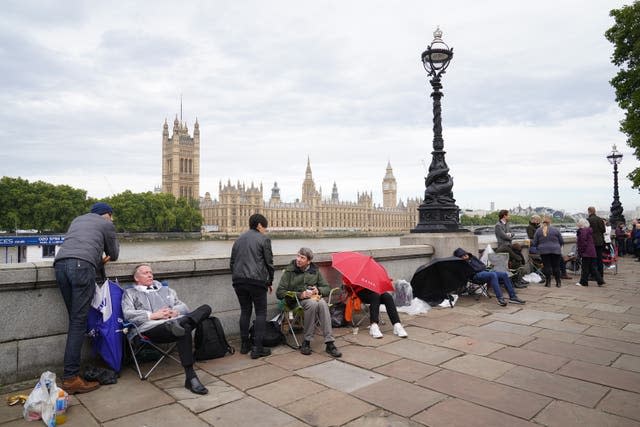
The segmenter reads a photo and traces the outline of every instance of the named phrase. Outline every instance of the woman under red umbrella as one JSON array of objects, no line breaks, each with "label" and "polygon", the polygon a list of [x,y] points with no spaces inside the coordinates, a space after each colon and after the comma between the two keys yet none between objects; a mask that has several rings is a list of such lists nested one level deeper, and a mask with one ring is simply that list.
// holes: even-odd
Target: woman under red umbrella
[{"label": "woman under red umbrella", "polygon": [[352,284],[347,278],[343,276],[343,280],[353,291],[360,299],[364,303],[369,304],[369,315],[370,319],[369,334],[375,339],[384,338],[379,326],[379,319],[380,305],[384,304],[390,320],[393,325],[393,333],[399,337],[404,338],[408,336],[400,321],[393,297],[390,293],[386,292],[381,294],[358,285]]},{"label": "woman under red umbrella", "polygon": [[392,296],[386,291],[394,291],[392,282],[383,266],[375,261],[372,257],[356,252],[341,252],[332,254],[332,266],[342,274],[343,281],[364,303],[369,304],[370,323],[369,332],[373,338],[382,338],[383,336],[378,325],[379,321],[379,310],[380,304],[384,304],[392,324],[394,334],[403,338],[408,336],[400,322],[399,316]]}]

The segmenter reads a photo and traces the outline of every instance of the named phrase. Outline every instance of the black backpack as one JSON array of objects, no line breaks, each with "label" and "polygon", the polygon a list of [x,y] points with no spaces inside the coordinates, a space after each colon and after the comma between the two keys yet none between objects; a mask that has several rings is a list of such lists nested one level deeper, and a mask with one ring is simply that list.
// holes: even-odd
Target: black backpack
[{"label": "black backpack", "polygon": [[[265,347],[274,347],[286,343],[286,338],[282,332],[281,328],[279,323],[275,321],[267,321],[265,326],[263,340],[262,345]],[[253,342],[254,335],[255,319],[249,330],[250,338]]]},{"label": "black backpack", "polygon": [[228,344],[221,322],[217,317],[211,316],[200,323],[196,329],[195,336],[195,350],[194,355],[196,360],[204,360],[223,357],[228,353],[233,354],[236,350]]}]

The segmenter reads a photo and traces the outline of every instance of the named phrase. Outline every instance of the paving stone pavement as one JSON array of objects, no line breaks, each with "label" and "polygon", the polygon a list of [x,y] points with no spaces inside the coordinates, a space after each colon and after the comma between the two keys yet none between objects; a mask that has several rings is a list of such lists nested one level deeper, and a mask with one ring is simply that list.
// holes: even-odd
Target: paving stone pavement
[{"label": "paving stone pavement", "polygon": [[[435,426],[560,426],[565,427],[640,426],[640,263],[625,257],[619,263],[618,275],[605,272],[606,286],[575,287],[577,279],[564,281],[562,288],[547,288],[535,283],[517,293],[529,303],[523,306],[499,307],[493,299],[462,296],[454,308],[439,308],[417,316],[401,315],[410,337],[402,340],[392,334],[387,321],[383,339],[373,340],[362,325],[355,336],[350,328],[335,329],[336,343],[345,356],[336,360],[326,354],[320,337],[315,338],[312,356],[305,356],[285,346],[277,347],[269,357],[253,360],[241,353],[197,364],[198,374],[211,393],[202,397],[186,391],[181,367],[170,360],[147,381],[140,381],[132,368],[125,368],[117,384],[71,398],[67,426],[292,426]],[[5,405],[6,396],[31,391],[25,383],[1,387],[0,426],[37,426],[22,419],[22,407]]]}]

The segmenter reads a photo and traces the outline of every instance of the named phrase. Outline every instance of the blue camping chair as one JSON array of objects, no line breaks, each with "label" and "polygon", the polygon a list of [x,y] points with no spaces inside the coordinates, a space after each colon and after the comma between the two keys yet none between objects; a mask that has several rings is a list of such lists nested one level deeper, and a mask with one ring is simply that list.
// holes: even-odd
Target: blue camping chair
[{"label": "blue camping chair", "polygon": [[[159,365],[167,358],[172,359],[181,366],[181,361],[171,354],[177,345],[175,342],[163,344],[155,343],[141,332],[139,330],[135,324],[124,320],[124,330],[126,335],[130,356],[133,361],[140,379],[145,381]],[[156,354],[159,354],[159,358],[156,360],[154,365],[144,374],[141,365],[142,361],[140,356],[148,349]],[[168,286],[167,280],[160,283],[164,286]],[[125,289],[135,286],[133,285],[127,285]]]},{"label": "blue camping chair", "polygon": [[108,280],[102,285],[96,285],[96,291],[88,314],[87,325],[87,334],[92,340],[94,354],[99,354],[106,364],[117,373],[121,370],[123,351],[123,346],[124,326],[121,302],[123,292],[117,281]]}]

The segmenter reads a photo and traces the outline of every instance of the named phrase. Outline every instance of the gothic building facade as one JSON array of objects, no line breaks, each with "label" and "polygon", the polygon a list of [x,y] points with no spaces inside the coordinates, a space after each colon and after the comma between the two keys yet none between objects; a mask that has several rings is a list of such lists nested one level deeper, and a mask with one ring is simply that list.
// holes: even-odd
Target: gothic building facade
[{"label": "gothic building facade", "polygon": [[330,198],[323,198],[321,191],[316,189],[308,159],[300,200],[295,202],[282,202],[280,198],[280,190],[276,181],[271,189],[268,201],[264,202],[264,190],[261,183],[258,187],[252,183],[248,186],[239,182],[233,184],[229,181],[225,184],[219,183],[218,199],[212,199],[209,191],[201,201],[200,206],[205,226],[208,230],[235,234],[245,231],[248,227],[248,218],[254,213],[261,213],[269,219],[269,230],[283,232],[351,232],[386,233],[405,232],[414,227],[418,220],[417,208],[420,203],[419,199],[410,199],[405,203],[396,203],[396,194],[395,179],[389,163],[383,182],[383,191],[385,195],[383,206],[374,206],[371,192],[358,192],[356,202],[340,201],[336,183],[334,182]]},{"label": "gothic building facade", "polygon": [[280,190],[276,181],[271,189],[269,198],[266,202],[263,186],[238,182],[233,185],[230,180],[225,184],[219,182],[218,199],[213,199],[208,191],[203,198],[199,198],[200,152],[200,129],[196,118],[192,137],[185,123],[175,117],[171,137],[166,119],[163,128],[162,159],[162,192],[173,194],[176,198],[183,197],[200,200],[200,207],[205,230],[234,234],[248,230],[248,218],[255,213],[260,213],[268,217],[270,229],[274,231],[291,232],[354,232],[387,233],[406,232],[417,225],[420,199],[409,199],[405,202],[397,202],[397,185],[390,162],[386,168],[386,173],[382,181],[383,199],[382,206],[374,206],[371,192],[358,192],[356,201],[341,201],[335,181],[329,197],[324,198],[321,189],[317,189],[313,178],[309,158],[307,162],[300,199],[293,202],[283,202],[280,198]]},{"label": "gothic building facade", "polygon": [[181,197],[199,200],[200,152],[200,135],[199,124],[196,118],[192,137],[190,136],[186,123],[179,121],[176,115],[171,136],[169,136],[169,130],[166,118],[163,127],[162,158],[162,192],[172,194],[177,198]]}]

